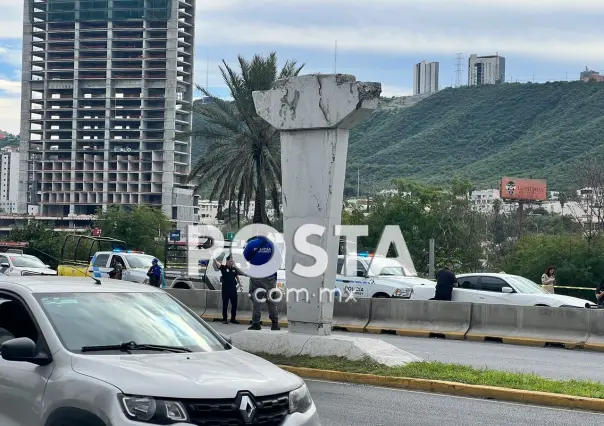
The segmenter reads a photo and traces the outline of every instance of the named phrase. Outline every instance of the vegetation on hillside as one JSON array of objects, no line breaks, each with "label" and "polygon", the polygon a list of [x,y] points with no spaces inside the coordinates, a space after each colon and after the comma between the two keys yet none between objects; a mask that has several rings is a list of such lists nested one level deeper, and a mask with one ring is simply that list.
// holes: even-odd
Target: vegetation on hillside
[{"label": "vegetation on hillside", "polygon": [[454,176],[469,180],[478,187],[495,187],[500,177],[505,175],[548,179],[548,187],[563,189],[576,183],[576,169],[586,158],[604,158],[604,84],[587,84],[580,82],[556,82],[543,84],[510,84],[446,89],[410,108],[381,108],[351,132],[348,162],[348,194],[356,193],[357,168],[360,169],[362,190],[367,191],[366,186],[374,187],[387,186],[393,178],[403,177],[430,183],[450,182]]}]

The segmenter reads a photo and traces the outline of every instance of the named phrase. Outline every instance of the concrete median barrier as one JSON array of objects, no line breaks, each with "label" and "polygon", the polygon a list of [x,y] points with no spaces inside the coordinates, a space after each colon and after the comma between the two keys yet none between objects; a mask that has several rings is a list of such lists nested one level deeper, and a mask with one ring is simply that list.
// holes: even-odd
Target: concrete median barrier
[{"label": "concrete median barrier", "polygon": [[207,302],[207,295],[206,291],[202,290],[174,289],[165,289],[165,291],[194,311],[197,315],[201,316],[205,314]]},{"label": "concrete median barrier", "polygon": [[398,335],[418,337],[439,337],[458,340],[463,340],[470,326],[471,312],[471,304],[451,302],[402,300],[392,299],[372,299],[370,320],[364,331],[377,334],[382,333],[394,333]]},{"label": "concrete median barrier", "polygon": [[604,351],[604,310],[598,309],[588,309],[589,323],[589,335],[587,341],[584,346],[585,349],[597,351]]},{"label": "concrete median barrier", "polygon": [[475,304],[472,307],[472,316],[471,325],[466,336],[466,340],[481,341],[498,341],[503,343],[536,346],[558,346],[568,348],[578,348],[583,347],[588,339],[589,327],[589,309],[571,308],[531,307],[521,306]]},{"label": "concrete median barrier", "polygon": [[202,317],[207,320],[222,320],[222,296],[221,291],[211,290],[205,290],[207,300],[206,309]]},{"label": "concrete median barrier", "polygon": [[344,303],[337,300],[334,303],[334,310],[332,326],[333,330],[339,330],[351,332],[364,332],[369,322],[371,311],[371,299],[359,299],[355,302]]}]

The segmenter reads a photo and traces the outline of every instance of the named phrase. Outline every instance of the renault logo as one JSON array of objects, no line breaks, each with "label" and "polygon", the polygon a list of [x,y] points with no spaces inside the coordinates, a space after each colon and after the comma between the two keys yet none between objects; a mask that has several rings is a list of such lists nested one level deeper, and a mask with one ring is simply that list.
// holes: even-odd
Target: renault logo
[{"label": "renault logo", "polygon": [[247,424],[252,424],[256,410],[256,406],[252,398],[248,395],[244,394],[240,396],[240,401],[238,405],[239,410],[246,425]]}]

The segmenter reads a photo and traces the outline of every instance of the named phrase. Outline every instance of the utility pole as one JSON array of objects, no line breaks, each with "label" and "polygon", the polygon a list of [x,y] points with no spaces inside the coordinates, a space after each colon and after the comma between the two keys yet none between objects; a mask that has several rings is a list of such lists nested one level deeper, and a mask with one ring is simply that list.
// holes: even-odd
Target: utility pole
[{"label": "utility pole", "polygon": [[463,53],[457,53],[456,58],[456,78],[455,87],[461,87],[462,83],[462,63],[464,58],[463,57]]},{"label": "utility pole", "polygon": [[357,198],[361,197],[360,196],[360,168],[357,168]]},{"label": "utility pole", "polygon": [[434,279],[435,277],[435,240],[430,238],[429,243],[429,279]]}]

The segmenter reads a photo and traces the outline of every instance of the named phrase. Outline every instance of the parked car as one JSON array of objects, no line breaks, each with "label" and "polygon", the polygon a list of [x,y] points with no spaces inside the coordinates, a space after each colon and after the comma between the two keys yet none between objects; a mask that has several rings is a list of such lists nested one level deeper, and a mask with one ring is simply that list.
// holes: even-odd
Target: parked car
[{"label": "parked car", "polygon": [[[148,278],[147,273],[152,264],[154,257],[145,253],[129,250],[123,251],[118,249],[113,251],[103,251],[95,253],[92,259],[88,272],[92,274],[95,272],[102,278],[109,277],[109,273],[114,270],[116,264],[119,263],[122,267],[122,280],[131,282],[148,284]],[[159,261],[159,265],[163,268],[163,264]]]},{"label": "parked car", "polygon": [[[394,259],[374,256],[348,255],[357,266],[353,272],[345,271],[345,255],[338,255],[336,287],[345,296],[352,293],[358,298],[385,298],[392,297],[409,299],[417,287],[428,287],[434,289],[435,283],[427,279],[419,278],[415,272],[404,267]],[[370,270],[372,260],[373,264]]]},{"label": "parked car", "polygon": [[57,271],[50,269],[50,265],[46,265],[38,258],[31,255],[12,253],[2,253],[0,256],[0,273],[3,275],[13,276],[30,275],[57,275]]},{"label": "parked car", "polygon": [[[462,274],[457,276],[459,287],[453,289],[452,301],[461,302],[496,304],[504,304],[526,306],[575,307],[585,308],[585,306],[594,304],[589,301],[568,296],[548,293],[541,286],[526,278],[520,276],[500,273],[477,273],[473,274]],[[424,288],[415,290],[412,299],[417,300],[428,300],[434,297],[434,288]]]},{"label": "parked car", "polygon": [[193,425],[236,424],[272,424],[282,426],[320,426],[315,405],[303,380],[260,358],[235,348],[193,312],[164,291],[150,286],[82,277],[5,277],[0,278],[0,425],[91,426],[121,426],[155,424]]}]

